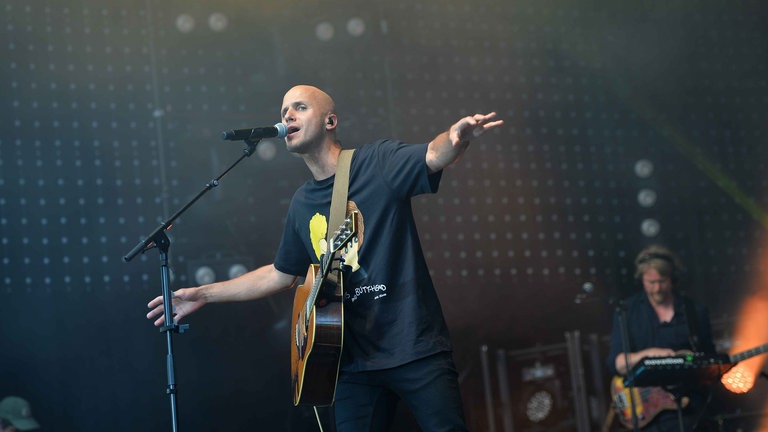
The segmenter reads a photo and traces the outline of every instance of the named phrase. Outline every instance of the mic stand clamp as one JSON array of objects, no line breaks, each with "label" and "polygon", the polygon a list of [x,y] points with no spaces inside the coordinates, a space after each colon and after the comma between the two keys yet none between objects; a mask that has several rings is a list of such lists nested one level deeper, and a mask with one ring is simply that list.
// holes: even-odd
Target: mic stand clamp
[{"label": "mic stand clamp", "polygon": [[168,262],[168,254],[171,241],[165,232],[172,226],[173,222],[206,193],[220,184],[220,180],[245,158],[252,155],[259,140],[246,139],[247,148],[243,149],[243,155],[239,158],[221,174],[212,180],[193,198],[186,204],[141,241],[127,254],[123,258],[124,262],[129,262],[139,254],[154,248],[159,250],[161,265],[161,282],[164,318],[164,325],[158,330],[166,335],[167,355],[166,359],[167,379],[166,394],[170,397],[172,428],[172,432],[178,432],[178,418],[176,397],[175,364],[173,354],[173,348],[172,333],[183,333],[189,328],[188,324],[177,324],[173,318],[172,295],[170,291],[170,282]]}]

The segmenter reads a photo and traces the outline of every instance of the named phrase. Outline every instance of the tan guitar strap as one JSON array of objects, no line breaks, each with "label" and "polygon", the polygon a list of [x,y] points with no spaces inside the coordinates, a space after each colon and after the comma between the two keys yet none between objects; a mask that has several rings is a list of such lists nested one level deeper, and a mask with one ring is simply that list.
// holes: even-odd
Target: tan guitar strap
[{"label": "tan guitar strap", "polygon": [[[347,215],[346,214],[350,167],[352,157],[354,149],[342,150],[338,158],[331,204],[330,210],[328,231],[326,239],[329,243],[335,232],[342,224]],[[327,250],[331,249],[330,242]]]}]

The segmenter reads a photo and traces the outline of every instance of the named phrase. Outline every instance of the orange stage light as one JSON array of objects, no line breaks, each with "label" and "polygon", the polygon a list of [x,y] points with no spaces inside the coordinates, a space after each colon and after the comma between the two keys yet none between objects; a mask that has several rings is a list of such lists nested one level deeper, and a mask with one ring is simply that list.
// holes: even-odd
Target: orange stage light
[{"label": "orange stage light", "polygon": [[748,367],[738,364],[725,374],[720,380],[726,389],[734,393],[747,393],[754,385],[756,376]]}]

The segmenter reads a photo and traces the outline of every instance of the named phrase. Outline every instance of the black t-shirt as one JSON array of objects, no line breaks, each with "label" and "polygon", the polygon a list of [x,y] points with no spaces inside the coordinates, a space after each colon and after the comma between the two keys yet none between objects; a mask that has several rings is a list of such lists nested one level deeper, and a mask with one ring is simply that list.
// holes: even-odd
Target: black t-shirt
[{"label": "black t-shirt", "polygon": [[[427,144],[411,145],[396,141],[385,140],[365,145],[356,150],[351,161],[348,206],[359,211],[358,234],[343,251],[345,262],[351,269],[344,279],[344,331],[342,369],[349,371],[374,370],[397,366],[451,348],[447,329],[422,251],[412,212],[411,198],[420,194],[437,192],[441,173],[429,175],[425,163]],[[325,240],[334,181],[333,177],[321,181],[309,180],[297,190],[291,201],[281,242],[274,264],[280,272],[303,277],[311,263],[317,263],[325,248]]]}]

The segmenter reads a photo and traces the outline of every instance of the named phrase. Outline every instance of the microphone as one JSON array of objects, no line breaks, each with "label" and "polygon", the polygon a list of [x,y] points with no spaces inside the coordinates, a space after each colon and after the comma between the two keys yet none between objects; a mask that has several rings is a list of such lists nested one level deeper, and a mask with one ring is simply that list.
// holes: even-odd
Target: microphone
[{"label": "microphone", "polygon": [[221,136],[223,140],[252,140],[264,138],[273,138],[271,137],[284,138],[287,134],[287,129],[284,123],[278,123],[270,127],[262,127],[246,129],[236,129],[222,132]]},{"label": "microphone", "polygon": [[574,303],[579,304],[586,302],[594,291],[595,288],[593,283],[589,282],[585,282],[582,286],[582,293],[577,294],[574,299]]}]

